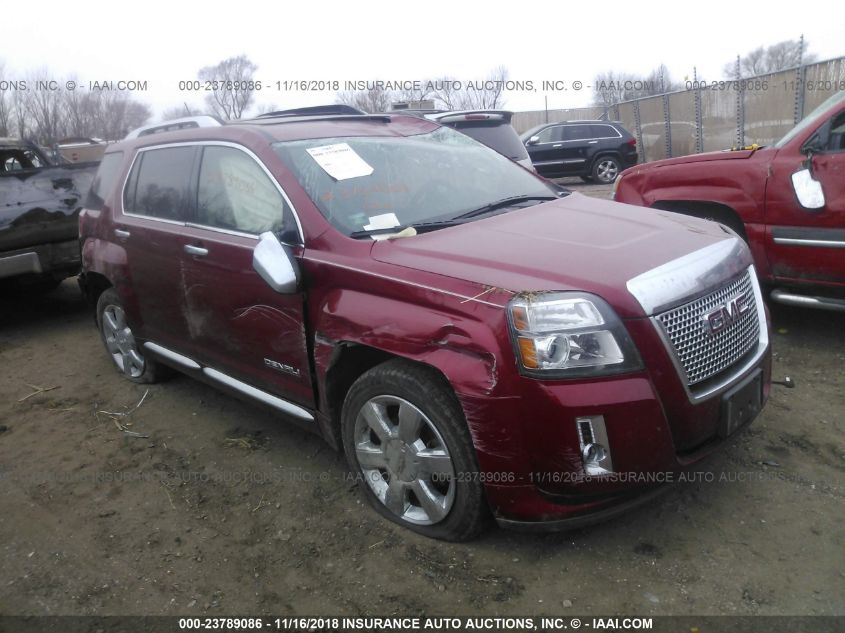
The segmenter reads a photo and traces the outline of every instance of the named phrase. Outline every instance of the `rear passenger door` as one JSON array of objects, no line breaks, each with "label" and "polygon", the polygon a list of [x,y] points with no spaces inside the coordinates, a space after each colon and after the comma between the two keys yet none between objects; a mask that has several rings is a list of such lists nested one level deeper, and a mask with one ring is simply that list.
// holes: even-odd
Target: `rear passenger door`
[{"label": "rear passenger door", "polygon": [[569,175],[579,175],[586,174],[589,170],[588,159],[592,157],[597,144],[592,138],[591,126],[587,124],[572,124],[564,126],[562,147],[560,151],[560,156],[564,172]]},{"label": "rear passenger door", "polygon": [[129,314],[130,321],[136,321],[142,337],[176,350],[184,351],[188,333],[185,304],[182,289],[183,233],[192,202],[190,193],[193,170],[197,149],[192,146],[143,148],[136,154],[123,193],[122,213],[116,214],[112,239],[125,250],[130,284],[118,284],[117,289]]},{"label": "rear passenger door", "polygon": [[253,268],[253,252],[261,233],[271,231],[284,243],[289,244],[296,258],[301,254],[302,239],[293,208],[275,180],[255,155],[235,144],[211,143],[201,146],[195,175],[196,202],[194,215],[185,230],[181,269],[192,356],[201,363],[251,385],[304,406],[314,406],[314,398],[304,324],[304,297],[302,293],[286,295],[273,291]]}]

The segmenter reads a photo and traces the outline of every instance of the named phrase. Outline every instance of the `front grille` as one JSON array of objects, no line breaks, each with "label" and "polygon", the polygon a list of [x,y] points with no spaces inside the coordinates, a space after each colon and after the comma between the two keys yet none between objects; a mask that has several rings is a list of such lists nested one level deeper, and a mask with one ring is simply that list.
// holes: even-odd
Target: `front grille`
[{"label": "front grille", "polygon": [[[750,273],[746,272],[740,277],[710,294],[663,313],[657,316],[686,374],[687,383],[691,386],[706,380],[729,368],[751,350],[760,339],[760,324],[755,295]],[[737,319],[715,334],[711,334],[706,325],[705,316],[744,292],[746,293],[751,307]]]}]

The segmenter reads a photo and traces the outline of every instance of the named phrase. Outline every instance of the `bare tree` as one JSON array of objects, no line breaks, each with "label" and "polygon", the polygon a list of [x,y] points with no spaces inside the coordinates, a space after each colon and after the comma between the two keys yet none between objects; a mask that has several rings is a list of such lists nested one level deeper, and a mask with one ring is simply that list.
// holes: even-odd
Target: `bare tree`
[{"label": "bare tree", "polygon": [[369,113],[385,112],[389,110],[392,103],[397,100],[394,92],[382,88],[374,85],[373,89],[357,91],[345,91],[336,93],[336,99],[337,103],[349,105]]},{"label": "bare tree", "polygon": [[438,78],[426,81],[426,85],[431,87],[433,97],[437,105],[447,110],[454,110],[461,109],[461,91],[462,83],[454,77],[448,76],[443,76]]},{"label": "bare tree", "polygon": [[449,76],[419,81],[413,90],[391,91],[374,84],[370,90],[337,92],[336,102],[353,106],[370,113],[388,111],[394,102],[419,102],[432,99],[437,107],[448,110],[479,109],[494,109],[503,107],[505,102],[504,95],[508,85],[508,70],[503,65],[492,70],[485,78],[464,82]]},{"label": "bare tree", "polygon": [[608,107],[624,101],[658,95],[679,89],[680,85],[672,79],[665,64],[661,64],[644,76],[626,73],[617,73],[610,71],[599,73],[593,80],[593,104]]},{"label": "bare tree", "polygon": [[266,104],[262,104],[257,107],[257,115],[265,114],[271,112],[282,110],[283,109],[274,103],[270,103]]},{"label": "bare tree", "polygon": [[[765,47],[761,46],[740,57],[740,75],[745,77],[768,74],[796,67],[800,64],[812,63],[817,60],[817,54],[807,53],[808,41],[800,40],[787,40]],[[726,77],[736,77],[736,65],[734,61],[725,65],[723,71]]]},{"label": "bare tree", "polygon": [[163,111],[161,115],[161,120],[165,121],[184,117],[202,115],[203,111],[186,103],[183,103],[182,105],[169,108]]},{"label": "bare tree", "polygon": [[198,73],[198,80],[212,82],[212,90],[206,98],[207,103],[214,113],[225,120],[239,119],[249,107],[254,97],[254,75],[258,67],[245,54],[226,59],[213,66],[203,67]]},{"label": "bare tree", "polygon": [[26,101],[26,91],[22,90],[16,90],[12,93],[11,104],[11,110],[12,114],[9,133],[22,138],[28,138],[33,135],[27,112]]},{"label": "bare tree", "polygon": [[63,95],[60,90],[50,86],[57,85],[46,67],[29,74],[27,81],[28,88],[24,97],[24,105],[27,117],[31,120],[33,130],[40,141],[49,144],[53,143],[64,135],[66,112],[63,102]]},{"label": "bare tree", "polygon": [[[9,136],[12,123],[12,109],[11,98],[6,95],[6,90],[0,90],[0,137]],[[0,83],[6,79],[5,68],[5,64],[0,60]]]}]

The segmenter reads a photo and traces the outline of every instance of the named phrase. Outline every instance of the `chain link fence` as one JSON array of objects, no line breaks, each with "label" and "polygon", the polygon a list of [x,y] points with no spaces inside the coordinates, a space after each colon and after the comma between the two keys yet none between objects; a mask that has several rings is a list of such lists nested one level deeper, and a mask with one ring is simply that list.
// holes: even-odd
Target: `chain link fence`
[{"label": "chain link fence", "polygon": [[536,125],[568,120],[607,119],[618,121],[637,137],[640,161],[651,161],[671,157],[753,144],[766,145],[774,143],[807,114],[831,95],[845,88],[845,56],[774,73],[736,80],[688,82],[685,90],[624,102],[608,107],[596,106],[576,109],[515,112],[512,123],[520,134]]}]

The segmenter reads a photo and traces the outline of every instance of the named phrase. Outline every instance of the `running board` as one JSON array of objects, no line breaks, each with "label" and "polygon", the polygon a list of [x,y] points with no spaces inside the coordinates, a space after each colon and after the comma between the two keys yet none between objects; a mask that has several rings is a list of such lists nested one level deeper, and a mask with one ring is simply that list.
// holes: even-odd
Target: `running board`
[{"label": "running board", "polygon": [[194,360],[155,343],[149,341],[144,343],[144,348],[186,370],[201,371],[204,376],[220,385],[230,388],[254,400],[270,406],[284,413],[306,421],[314,421],[314,416],[307,410],[299,406],[273,395],[258,389],[250,385],[209,367],[202,367]]},{"label": "running board", "polygon": [[277,409],[289,415],[308,421],[314,421],[313,415],[305,409],[287,401],[267,393],[223,373],[208,367],[204,367],[202,371],[205,376],[214,381],[222,385],[238,391],[244,395]]},{"label": "running board", "polygon": [[788,305],[808,308],[832,310],[837,311],[845,311],[845,300],[841,299],[825,297],[795,294],[778,289],[771,291],[771,299],[776,302]]}]

